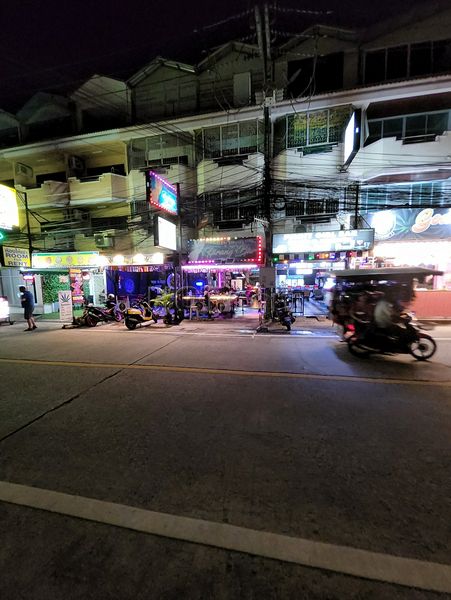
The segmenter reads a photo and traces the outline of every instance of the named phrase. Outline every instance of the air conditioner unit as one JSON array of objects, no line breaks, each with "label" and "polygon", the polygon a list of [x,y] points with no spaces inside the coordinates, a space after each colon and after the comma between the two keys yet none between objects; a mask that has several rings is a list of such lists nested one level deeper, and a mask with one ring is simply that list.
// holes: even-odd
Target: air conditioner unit
[{"label": "air conditioner unit", "polygon": [[90,220],[90,213],[91,212],[78,209],[73,209],[73,217],[76,221],[83,222],[89,222]]},{"label": "air conditioner unit", "polygon": [[83,171],[85,166],[83,159],[80,158],[76,156],[69,156],[68,159],[68,165],[69,169],[76,171]]},{"label": "air conditioner unit", "polygon": [[114,246],[114,238],[110,236],[102,235],[104,234],[96,234],[95,236],[94,234],[94,239],[96,247],[101,248],[110,248]]}]

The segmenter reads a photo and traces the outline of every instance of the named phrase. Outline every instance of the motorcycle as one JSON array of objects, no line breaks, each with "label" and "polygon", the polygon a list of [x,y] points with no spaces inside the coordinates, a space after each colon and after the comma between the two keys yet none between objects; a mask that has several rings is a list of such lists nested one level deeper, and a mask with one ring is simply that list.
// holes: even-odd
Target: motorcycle
[{"label": "motorcycle", "polygon": [[80,321],[89,327],[95,327],[100,322],[120,322],[123,318],[125,307],[125,303],[114,303],[114,306],[99,307],[92,304],[89,304],[84,307],[84,311],[80,319]]},{"label": "motorcycle", "polygon": [[137,325],[141,325],[152,321],[156,323],[159,317],[155,311],[153,305],[153,301],[150,303],[143,299],[140,299],[131,307],[125,311],[125,325],[130,330],[136,329]]},{"label": "motorcycle", "polygon": [[293,314],[284,298],[279,296],[275,299],[274,308],[274,316],[275,320],[278,320],[281,324],[287,328],[287,331],[291,331],[291,327],[296,319]]},{"label": "motorcycle", "polygon": [[387,354],[409,354],[419,361],[424,361],[429,359],[435,354],[437,347],[436,343],[431,336],[420,331],[420,328],[412,323],[412,318],[408,315],[404,315],[400,325],[396,329],[389,332],[378,329],[373,325],[360,329],[357,327],[355,333],[347,338],[348,348],[351,354],[360,357],[367,357],[374,353]]}]

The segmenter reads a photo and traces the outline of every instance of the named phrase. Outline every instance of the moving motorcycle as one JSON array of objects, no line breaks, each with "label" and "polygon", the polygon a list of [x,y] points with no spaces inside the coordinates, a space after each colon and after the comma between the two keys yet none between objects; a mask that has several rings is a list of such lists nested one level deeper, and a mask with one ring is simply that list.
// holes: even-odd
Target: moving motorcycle
[{"label": "moving motorcycle", "polygon": [[435,354],[437,347],[436,343],[431,336],[420,331],[420,328],[413,324],[410,315],[403,315],[401,323],[397,326],[388,331],[378,329],[373,325],[368,326],[362,330],[357,327],[355,333],[347,338],[348,348],[352,355],[360,357],[366,357],[373,353],[388,354],[409,354],[419,361],[423,361],[430,358]]},{"label": "moving motorcycle", "polygon": [[157,313],[155,312],[152,300],[152,305],[144,299],[140,299],[130,308],[125,310],[125,325],[130,330],[136,329],[137,325],[141,325],[145,323],[149,323],[152,321],[156,323],[159,317]]},{"label": "moving motorcycle", "polygon": [[288,331],[291,331],[291,327],[296,319],[293,314],[286,300],[282,295],[277,295],[274,304],[274,319],[279,321],[282,325],[286,327]]}]

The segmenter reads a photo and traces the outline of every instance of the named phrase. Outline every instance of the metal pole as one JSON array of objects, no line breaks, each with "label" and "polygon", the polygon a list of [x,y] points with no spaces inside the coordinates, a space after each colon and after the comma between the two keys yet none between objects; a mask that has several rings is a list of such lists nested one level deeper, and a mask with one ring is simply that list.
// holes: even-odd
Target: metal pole
[{"label": "metal pole", "polygon": [[[27,192],[18,192],[22,197],[25,207],[26,223],[27,231],[28,245],[30,260],[30,266],[32,266],[32,254],[33,250],[31,230],[30,225],[29,212],[27,196]],[[34,277],[33,278],[33,289],[34,299],[37,303],[36,285]]]}]

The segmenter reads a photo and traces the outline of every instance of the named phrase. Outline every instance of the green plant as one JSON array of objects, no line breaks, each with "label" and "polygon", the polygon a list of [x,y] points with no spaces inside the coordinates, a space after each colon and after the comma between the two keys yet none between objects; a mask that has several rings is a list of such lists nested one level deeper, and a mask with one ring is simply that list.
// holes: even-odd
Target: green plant
[{"label": "green plant", "polygon": [[58,291],[69,290],[70,286],[69,282],[64,283],[60,281],[60,275],[53,273],[42,275],[42,280],[43,302],[46,303],[53,303],[58,301]]}]

